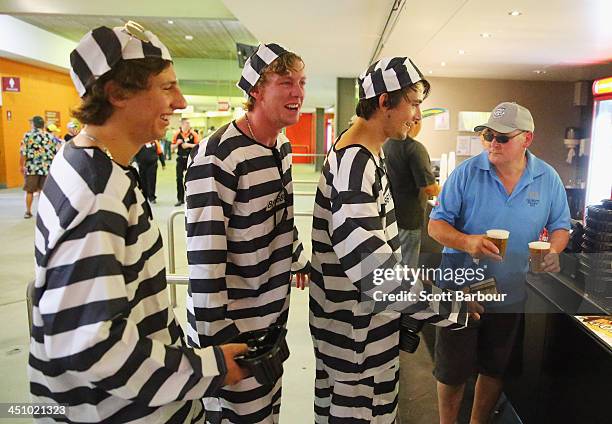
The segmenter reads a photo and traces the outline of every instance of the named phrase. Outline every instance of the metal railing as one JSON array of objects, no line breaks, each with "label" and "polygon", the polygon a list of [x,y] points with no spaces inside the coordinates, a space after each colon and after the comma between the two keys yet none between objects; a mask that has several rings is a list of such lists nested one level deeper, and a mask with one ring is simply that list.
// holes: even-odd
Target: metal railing
[{"label": "metal railing", "polygon": [[[168,246],[168,274],[172,275],[176,272],[175,255],[174,230],[174,220],[177,215],[184,215],[184,210],[179,209],[171,212],[168,218],[167,228],[168,234],[167,240]],[[168,282],[170,285],[170,300],[172,307],[177,307],[176,296],[176,284]]]},{"label": "metal railing", "polygon": [[292,157],[325,157],[326,155],[327,154],[315,153],[291,153]]},{"label": "metal railing", "polygon": [[[173,210],[168,218],[167,226],[168,260],[168,269],[167,282],[170,290],[170,300],[172,307],[177,307],[176,292],[176,285],[179,284],[183,285],[188,283],[188,278],[189,277],[175,274],[176,270],[175,246],[174,221],[175,217],[179,215],[184,215],[185,211],[181,209]],[[312,216],[312,212],[294,212],[294,217],[305,217]],[[298,193],[294,193],[294,195],[302,195]]]},{"label": "metal railing", "polygon": [[177,285],[188,285],[189,281],[189,277],[184,275],[171,274],[167,274],[166,277],[167,284],[171,286],[171,288],[176,288]]},{"label": "metal railing", "polygon": [[292,183],[295,184],[318,184],[318,181],[314,180],[292,180]]},{"label": "metal railing", "polygon": [[26,291],[26,301],[28,321],[28,330],[31,338],[32,332],[32,314],[33,308],[32,301],[33,295],[35,288],[35,280],[33,280],[27,284]]}]

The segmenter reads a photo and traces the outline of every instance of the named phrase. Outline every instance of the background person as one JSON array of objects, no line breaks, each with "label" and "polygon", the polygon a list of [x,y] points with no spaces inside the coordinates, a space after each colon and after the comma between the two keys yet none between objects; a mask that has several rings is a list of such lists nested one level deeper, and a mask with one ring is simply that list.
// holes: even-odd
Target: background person
[{"label": "background person", "polygon": [[[487,123],[476,127],[473,131],[483,131],[484,140],[491,142],[490,147],[479,155],[460,164],[449,176],[438,199],[438,205],[432,210],[428,229],[430,236],[444,246],[443,259],[464,266],[473,262],[472,258],[482,258],[480,266],[486,265],[488,272],[496,278],[498,292],[506,294],[505,302],[485,304],[485,313],[478,326],[451,332],[437,328],[434,375],[437,381],[440,424],[454,424],[457,418],[466,381],[474,372],[478,373],[470,423],[486,423],[501,392],[504,378],[520,372],[524,320],[523,305],[526,297],[525,278],[528,266],[528,243],[536,240],[544,227],[551,235],[551,253],[546,256],[544,270],[548,272],[559,272],[558,253],[563,251],[569,239],[569,210],[563,184],[555,170],[528,150],[533,141],[534,121],[528,109],[515,103],[503,102],[494,108]],[[500,263],[499,249],[484,236],[488,229],[504,229],[510,232],[504,260]],[[462,289],[451,282],[444,282],[442,286],[454,289]]]},{"label": "background person", "polygon": [[199,139],[198,135],[191,127],[189,120],[186,118],[182,118],[179,131],[175,135],[172,142],[177,154],[176,166],[177,203],[174,206],[180,206],[184,204],[185,188],[184,175],[187,169],[188,160],[192,149],[197,146]]},{"label": "background person", "polygon": [[165,168],[165,162],[162,148],[158,141],[153,141],[142,146],[135,156],[134,159],[138,166],[139,175],[142,183],[143,193],[150,203],[155,204],[156,202],[156,183],[157,179],[158,159],[161,163],[164,170]]},{"label": "background person", "polygon": [[66,142],[70,141],[73,137],[77,135],[79,131],[79,123],[73,120],[69,122],[68,121],[67,127],[68,131],[65,135],[64,137],[64,141]]},{"label": "background person", "polygon": [[164,158],[167,162],[172,159],[172,149],[173,151],[172,141],[176,132],[176,130],[171,127],[169,127],[165,134],[163,139],[161,141],[162,148],[164,152]]},{"label": "background person", "polygon": [[59,127],[53,123],[51,123],[46,126],[45,130],[53,139],[53,140],[58,146],[57,150],[59,150],[59,147],[63,144],[65,140],[60,137],[59,138],[60,131],[61,132]]},{"label": "background person", "polygon": [[433,172],[429,155],[424,145],[415,139],[421,129],[421,119],[419,118],[412,123],[409,130],[409,136],[404,140],[388,139],[383,146],[386,164],[395,206],[395,214],[397,219],[398,233],[402,255],[402,263],[412,268],[418,268],[421,242],[421,229],[424,221],[427,198],[439,195],[440,187],[436,182]]},{"label": "background person", "polygon": [[52,161],[60,145],[55,142],[51,134],[44,131],[44,119],[39,116],[35,116],[31,119],[32,129],[24,135],[20,147],[20,159],[19,163],[21,172],[24,176],[24,184],[23,189],[26,193],[25,203],[27,207],[23,218],[28,219],[32,217],[33,194],[42,190]]}]

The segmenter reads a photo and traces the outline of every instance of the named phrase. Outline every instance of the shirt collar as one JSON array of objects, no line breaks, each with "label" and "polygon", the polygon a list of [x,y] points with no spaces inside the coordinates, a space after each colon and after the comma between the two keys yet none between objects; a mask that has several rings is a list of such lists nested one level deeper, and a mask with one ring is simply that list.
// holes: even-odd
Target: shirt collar
[{"label": "shirt collar", "polygon": [[527,166],[531,174],[534,178],[545,173],[545,168],[540,160],[527,149],[527,157],[528,161]]},{"label": "shirt collar", "polygon": [[488,150],[484,150],[476,157],[475,161],[475,165],[479,168],[483,170],[490,170],[490,163],[488,157]]}]

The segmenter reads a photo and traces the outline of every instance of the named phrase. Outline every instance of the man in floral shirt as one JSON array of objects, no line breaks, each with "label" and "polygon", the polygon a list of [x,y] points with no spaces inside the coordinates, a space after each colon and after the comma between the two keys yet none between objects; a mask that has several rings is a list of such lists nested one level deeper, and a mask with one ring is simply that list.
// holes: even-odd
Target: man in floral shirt
[{"label": "man in floral shirt", "polygon": [[24,175],[24,184],[23,188],[26,193],[26,211],[23,218],[28,219],[32,217],[31,209],[34,193],[42,189],[52,161],[58,149],[58,144],[54,142],[52,135],[44,132],[44,121],[42,117],[35,115],[32,119],[32,130],[26,133],[21,143],[20,152],[20,170]]}]

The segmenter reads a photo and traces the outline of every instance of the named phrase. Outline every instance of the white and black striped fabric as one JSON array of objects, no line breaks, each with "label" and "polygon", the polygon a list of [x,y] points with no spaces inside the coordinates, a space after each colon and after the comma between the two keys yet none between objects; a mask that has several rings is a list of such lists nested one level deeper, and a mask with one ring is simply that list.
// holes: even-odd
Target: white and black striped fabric
[{"label": "white and black striped fabric", "polygon": [[[84,96],[97,79],[108,72],[121,60],[127,60],[149,58],[160,58],[168,61],[172,61],[169,51],[163,43],[151,32],[145,30],[137,24],[130,22],[123,27],[116,27],[112,29],[104,26],[95,29],[87,33],[79,42],[77,46],[70,54],[71,71],[71,77],[80,97]],[[129,32],[139,32],[140,38]],[[144,41],[139,38],[149,39]]]},{"label": "white and black striped fabric", "polygon": [[97,148],[79,148],[68,142],[55,157],[40,198],[35,238],[36,276],[33,304],[33,321],[28,372],[33,401],[67,404],[67,423],[196,423],[204,413],[200,399],[216,391],[222,384],[227,369],[220,348],[191,349],[186,345],[182,331],[169,304],[161,236],[153,221],[148,204],[137,186],[137,178],[134,168],[122,168]]},{"label": "white and black striped fabric", "polygon": [[395,91],[414,84],[423,79],[423,75],[413,62],[408,57],[395,57],[391,58],[383,58],[373,64],[364,72],[358,77],[359,95],[359,99],[367,99],[372,98],[384,93]]},{"label": "white and black striped fabric", "polygon": [[287,52],[285,49],[277,44],[271,43],[269,44],[260,44],[257,49],[247,60],[241,74],[241,77],[237,84],[237,87],[243,90],[247,97],[263,73],[264,69],[281,55]]},{"label": "white and black striped fabric", "polygon": [[[286,324],[288,315],[291,272],[306,271],[309,265],[298,236],[293,217],[293,195],[291,175],[291,149],[289,141],[283,134],[279,135],[274,149],[264,146],[243,134],[233,122],[222,127],[210,137],[207,143],[195,148],[186,175],[186,206],[187,250],[189,269],[189,289],[187,303],[189,327],[187,333],[189,342],[195,346],[208,346],[226,342],[241,333]],[[280,380],[273,386],[261,386],[251,376],[234,386],[222,388],[218,397],[204,399],[207,422],[256,423],[277,423],[280,404]]]},{"label": "white and black striped fabric", "polygon": [[[394,308],[378,312],[364,300],[364,291],[371,285],[373,269],[392,267],[401,259],[400,247],[392,197],[384,166],[383,158],[374,156],[363,146],[354,145],[339,149],[332,149],[327,156],[318,185],[313,216],[312,245],[313,250],[310,292],[310,325],[317,362],[317,374],[315,384],[315,414],[317,423],[337,422],[364,423],[391,423],[395,421],[397,402],[397,378],[399,366],[399,307],[418,319],[429,319],[437,325],[463,327],[467,321],[467,315],[456,301],[444,306],[424,302],[402,303]],[[398,282],[398,288],[418,294],[425,288],[418,280],[414,285]]]}]

